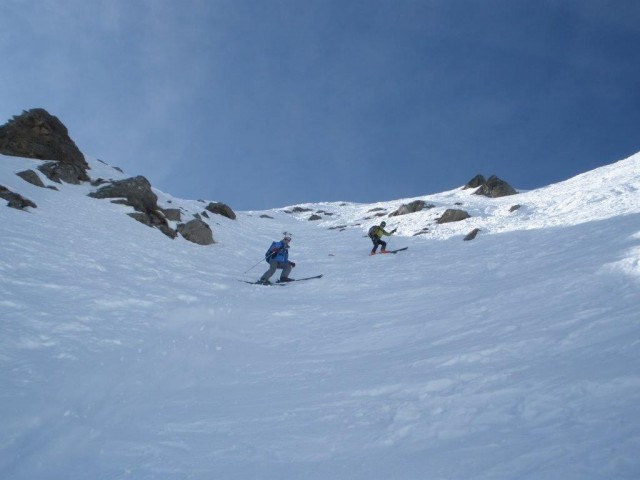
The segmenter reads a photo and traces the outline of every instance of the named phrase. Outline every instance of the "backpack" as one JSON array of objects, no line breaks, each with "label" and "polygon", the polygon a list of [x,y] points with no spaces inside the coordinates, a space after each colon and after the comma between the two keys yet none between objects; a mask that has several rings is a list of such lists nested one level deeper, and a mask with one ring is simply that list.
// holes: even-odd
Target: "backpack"
[{"label": "backpack", "polygon": [[376,225],[371,227],[368,232],[368,236],[371,238],[373,238],[375,233],[376,233],[379,227]]}]

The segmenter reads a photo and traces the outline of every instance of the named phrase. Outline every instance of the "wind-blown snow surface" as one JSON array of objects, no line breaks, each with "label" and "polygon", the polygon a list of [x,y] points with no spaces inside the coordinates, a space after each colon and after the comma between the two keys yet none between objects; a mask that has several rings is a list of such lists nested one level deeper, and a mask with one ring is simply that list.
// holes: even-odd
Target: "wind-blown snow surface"
[{"label": "wind-blown snow surface", "polygon": [[[91,186],[58,185],[58,191],[34,187],[13,174],[38,162],[0,156],[0,184],[34,201],[38,207],[25,212],[0,206],[0,477],[4,479],[461,479],[638,479],[640,471],[640,154],[544,189],[499,199],[486,199],[461,189],[421,198],[435,208],[385,220],[400,233],[390,239],[390,247],[410,246],[405,253],[369,257],[370,242],[364,234],[381,208],[388,213],[406,201],[366,205],[330,203],[304,206],[326,212],[320,221],[307,221],[310,213],[240,212],[236,221],[213,215],[209,218],[217,244],[205,247],[168,237],[125,216],[128,207],[86,197]],[[248,286],[237,279],[256,279],[267,267],[261,263],[244,276],[285,229],[294,233],[290,257],[297,262],[293,277],[324,273],[323,279],[277,287]],[[465,208],[473,217],[457,224],[437,225],[433,221],[447,208]],[[185,212],[202,212],[205,203],[176,199],[157,191],[162,206],[182,207]],[[125,175],[92,160],[91,178],[121,178]],[[463,242],[462,237],[476,226],[482,229],[475,241]]]}]

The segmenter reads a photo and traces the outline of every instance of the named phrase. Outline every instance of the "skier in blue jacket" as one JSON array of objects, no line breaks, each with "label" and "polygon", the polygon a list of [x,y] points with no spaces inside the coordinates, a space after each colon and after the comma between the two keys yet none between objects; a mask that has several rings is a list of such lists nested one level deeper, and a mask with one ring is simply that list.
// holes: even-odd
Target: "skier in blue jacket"
[{"label": "skier in blue jacket", "polygon": [[265,259],[270,267],[262,276],[259,281],[262,283],[269,284],[271,276],[275,273],[277,269],[283,269],[279,281],[280,282],[288,282],[293,280],[288,277],[293,267],[295,267],[295,263],[288,260],[289,243],[291,242],[291,235],[285,233],[284,238],[278,242],[273,242],[265,254]]}]

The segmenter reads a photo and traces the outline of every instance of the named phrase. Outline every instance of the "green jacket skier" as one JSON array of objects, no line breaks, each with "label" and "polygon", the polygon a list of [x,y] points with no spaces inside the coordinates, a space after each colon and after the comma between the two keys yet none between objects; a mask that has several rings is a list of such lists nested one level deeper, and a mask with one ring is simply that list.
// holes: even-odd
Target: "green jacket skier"
[{"label": "green jacket skier", "polygon": [[386,222],[382,221],[379,226],[373,226],[369,229],[368,234],[373,243],[373,247],[371,251],[370,255],[375,255],[377,249],[380,244],[381,248],[381,253],[386,253],[386,242],[380,239],[383,236],[389,236],[396,232],[397,228],[393,229],[391,232],[387,232],[384,228],[386,226]]}]

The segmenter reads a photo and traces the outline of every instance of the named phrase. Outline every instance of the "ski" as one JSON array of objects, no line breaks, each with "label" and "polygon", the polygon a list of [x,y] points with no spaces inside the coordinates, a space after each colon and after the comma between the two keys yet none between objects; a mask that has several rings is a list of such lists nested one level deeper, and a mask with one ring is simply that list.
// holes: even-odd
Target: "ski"
[{"label": "ski", "polygon": [[258,281],[250,281],[239,279],[237,279],[238,281],[249,284],[253,285],[270,286],[283,286],[286,284],[284,283],[265,283]]},{"label": "ski", "polygon": [[[405,247],[401,248],[393,250],[388,250],[384,252],[376,252],[376,254],[395,254],[401,251],[407,250],[408,248],[409,247]],[[372,255],[371,253],[370,255]]]},{"label": "ski", "polygon": [[276,284],[280,285],[293,282],[310,280],[314,279],[318,279],[323,277],[323,274],[319,274],[319,275],[312,276],[303,278],[293,279],[292,278],[290,282],[283,282],[277,281]]},{"label": "ski", "polygon": [[239,279],[237,280],[245,283],[254,285],[273,286],[283,286],[289,283],[309,280],[322,278],[323,274],[302,278],[292,279],[288,282],[282,282],[278,281],[271,283],[264,283],[260,281],[250,281]]}]

